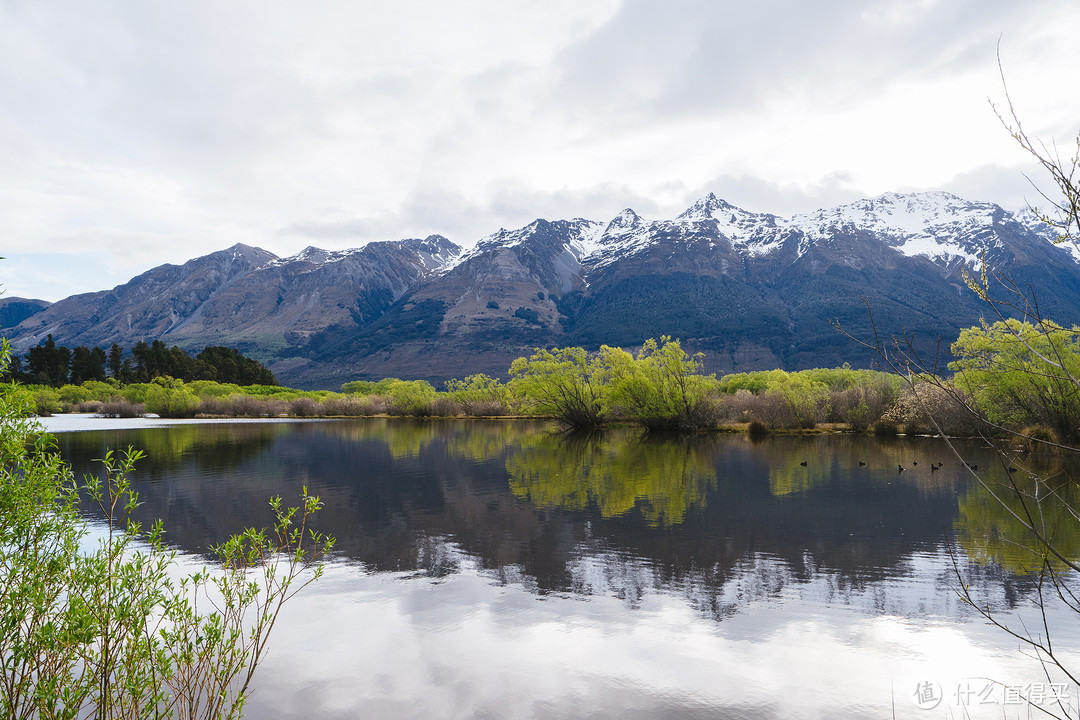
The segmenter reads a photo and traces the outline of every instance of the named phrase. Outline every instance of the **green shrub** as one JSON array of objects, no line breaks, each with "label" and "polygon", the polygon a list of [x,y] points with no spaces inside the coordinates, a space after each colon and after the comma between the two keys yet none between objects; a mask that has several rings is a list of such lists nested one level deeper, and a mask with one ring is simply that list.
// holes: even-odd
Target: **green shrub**
[{"label": "green shrub", "polygon": [[[5,716],[22,718],[239,717],[269,636],[284,602],[320,574],[316,562],[334,542],[310,531],[307,523],[321,502],[304,490],[300,509],[288,510],[275,498],[270,503],[276,523],[270,531],[246,530],[212,549],[216,567],[178,576],[176,554],[165,547],[161,523],[145,529],[127,517],[137,500],[128,479],[141,452],[105,453],[102,472],[88,474],[80,486],[37,424],[27,419],[32,410],[32,394],[12,384],[0,387],[0,562],[5,578],[0,585],[0,614],[4,661],[0,665],[0,704]],[[96,505],[105,520],[92,536],[79,510],[80,500]],[[0,370],[8,364],[7,342],[0,344]]]},{"label": "green shrub", "polygon": [[431,384],[422,380],[407,381],[403,380],[396,380],[387,386],[384,392],[391,404],[389,410],[390,414],[425,416],[432,414],[432,403],[437,398],[437,393]]},{"label": "green shrub", "polygon": [[194,394],[200,398],[219,397],[225,397],[242,392],[242,388],[238,385],[231,383],[222,383],[212,380],[195,380],[186,385]]},{"label": "green shrub", "polygon": [[33,399],[35,415],[46,416],[62,411],[62,404],[58,391],[47,386],[31,386],[30,392]]},{"label": "green shrub", "polygon": [[1063,443],[1080,446],[1080,393],[1076,384],[1080,374],[1080,328],[1067,329],[1045,320],[1037,326],[1012,319],[963,330],[951,349],[956,360],[948,365],[956,372],[953,383],[966,392],[976,408],[995,424],[1015,429],[1027,426],[1044,426],[1052,429]]},{"label": "green shrub", "polygon": [[781,399],[790,412],[792,424],[796,427],[807,429],[815,427],[817,423],[823,421],[828,412],[830,395],[828,388],[824,383],[812,380],[806,375],[798,373],[785,373],[781,370],[777,372],[765,393],[766,397],[773,397]]},{"label": "green shrub", "polygon": [[200,405],[199,398],[179,380],[176,386],[169,387],[155,383],[151,384],[146,393],[144,403],[146,412],[156,414],[164,418],[187,418],[194,417]]},{"label": "green shrub", "polygon": [[341,391],[346,394],[361,395],[371,394],[374,390],[375,386],[375,382],[358,380],[345,383],[341,387]]},{"label": "green shrub", "polygon": [[714,426],[718,420],[718,407],[713,392],[715,378],[698,375],[699,356],[690,357],[682,348],[679,341],[663,336],[659,345],[653,338],[646,341],[636,356],[620,349],[606,346],[601,348],[600,357],[606,378],[604,403],[610,414],[632,418],[650,430],[695,429]]},{"label": "green shrub", "polygon": [[474,374],[462,380],[451,380],[446,383],[448,396],[461,405],[466,414],[474,416],[494,416],[510,414],[513,400],[509,387],[496,378],[492,378],[484,374]]},{"label": "green shrub", "polygon": [[601,361],[579,346],[551,350],[538,349],[530,358],[521,357],[513,361],[509,371],[513,379],[510,384],[512,392],[523,400],[533,412],[554,417],[570,427],[595,427],[603,424],[607,418],[603,403],[604,370]]}]

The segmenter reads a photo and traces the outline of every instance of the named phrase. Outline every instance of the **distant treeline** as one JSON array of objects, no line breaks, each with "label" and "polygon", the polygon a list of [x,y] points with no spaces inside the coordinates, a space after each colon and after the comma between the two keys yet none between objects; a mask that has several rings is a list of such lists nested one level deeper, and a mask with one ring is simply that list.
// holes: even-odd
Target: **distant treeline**
[{"label": "distant treeline", "polygon": [[[636,354],[605,345],[593,353],[579,347],[539,349],[529,358],[519,358],[509,367],[509,381],[478,374],[447,382],[442,392],[423,380],[390,379],[346,382],[340,392],[295,390],[268,383],[248,384],[209,379],[188,380],[163,375],[148,382],[86,381],[55,387],[35,383],[26,387],[38,413],[91,412],[109,416],[156,414],[166,417],[222,416],[281,417],[405,415],[414,417],[495,416],[551,417],[570,427],[592,428],[614,423],[634,423],[650,430],[706,430],[742,425],[752,433],[773,430],[810,430],[823,423],[859,432],[970,435],[1016,431],[1047,442],[1080,445],[1080,395],[1070,390],[1080,375],[1080,327],[1066,329],[1046,322],[1042,331],[1013,320],[964,330],[953,346],[952,378],[911,375],[905,379],[889,373],[846,367],[789,372],[778,370],[737,373],[718,377],[701,372],[701,355],[689,355],[670,337],[646,341]],[[168,372],[170,358],[188,357],[157,343],[139,349],[127,371],[135,373],[140,366]],[[192,363],[226,357],[223,367],[247,366],[235,350],[207,347]]]},{"label": "distant treeline", "polygon": [[113,342],[108,351],[98,347],[79,346],[72,349],[56,345],[51,333],[44,342],[30,349],[25,356],[13,355],[3,378],[24,383],[58,388],[67,385],[79,385],[88,381],[104,382],[111,378],[120,384],[145,383],[160,377],[168,377],[184,381],[209,380],[243,386],[254,385],[278,385],[272,372],[256,360],[246,357],[235,349],[221,346],[207,347],[194,357],[176,346],[168,347],[161,341],[137,342],[127,356],[123,347]]}]

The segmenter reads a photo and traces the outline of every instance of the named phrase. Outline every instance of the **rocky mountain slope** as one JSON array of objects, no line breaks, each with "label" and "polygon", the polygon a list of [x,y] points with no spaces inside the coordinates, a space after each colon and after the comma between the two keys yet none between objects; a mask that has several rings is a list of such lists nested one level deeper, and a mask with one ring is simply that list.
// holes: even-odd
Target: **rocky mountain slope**
[{"label": "rocky mountain slope", "polygon": [[962,268],[977,268],[984,258],[991,268],[1038,289],[1042,311],[1062,322],[1080,322],[1080,263],[1032,216],[942,193],[892,194],[788,218],[748,212],[709,194],[672,220],[647,221],[628,208],[607,223],[581,219],[534,222],[517,230],[499,230],[465,251],[442,237],[370,244],[356,251],[328,252],[312,248],[285,260],[243,245],[175,266],[159,267],[111,291],[67,298],[2,331],[22,350],[52,333],[59,343],[88,345],[156,339],[194,349],[210,343],[233,345],[266,361],[285,383],[333,388],[350,379],[388,376],[442,379],[480,372],[503,374],[513,359],[541,345],[632,346],[662,334],[681,338],[688,349],[705,352],[709,372],[872,363],[873,355],[834,329],[833,320],[866,338],[871,331],[862,297],[868,298],[879,330],[889,333],[910,332],[927,352],[941,339],[943,348],[987,310],[961,280]]}]

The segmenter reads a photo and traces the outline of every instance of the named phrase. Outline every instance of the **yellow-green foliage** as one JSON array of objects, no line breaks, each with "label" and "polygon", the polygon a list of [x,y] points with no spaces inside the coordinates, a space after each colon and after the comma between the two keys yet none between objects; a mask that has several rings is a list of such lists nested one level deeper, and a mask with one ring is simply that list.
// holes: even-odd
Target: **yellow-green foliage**
[{"label": "yellow-green foliage", "polygon": [[38,385],[27,386],[33,399],[36,414],[40,415],[44,415],[61,412],[62,408],[61,399],[57,390],[48,386]]},{"label": "yellow-green foliage", "polygon": [[70,411],[72,407],[89,401],[93,398],[93,393],[89,390],[80,385],[74,385],[68,384],[60,387],[57,391],[64,412]]},{"label": "yellow-green foliage", "polygon": [[844,422],[856,430],[864,430],[895,403],[904,380],[894,375],[877,371],[852,369],[846,366],[828,369],[813,369],[789,373],[782,370],[759,371],[726,375],[716,382],[717,392],[730,397],[723,402],[726,416],[732,419],[755,419],[773,427],[795,427],[810,428],[820,421]]},{"label": "yellow-green foliage", "polygon": [[729,394],[734,394],[741,389],[746,390],[754,394],[759,394],[763,392],[774,382],[777,376],[786,376],[783,370],[773,370],[771,371],[758,371],[725,375],[717,381],[717,390],[722,393]]},{"label": "yellow-green foliage", "polygon": [[604,368],[600,359],[578,346],[551,350],[537,349],[529,359],[522,357],[513,361],[509,371],[513,378],[510,383],[512,390],[534,413],[552,416],[573,427],[587,427],[601,425],[606,419],[603,403],[604,381]]},{"label": "yellow-green foliage", "polygon": [[375,383],[370,381],[364,381],[358,380],[345,383],[341,387],[341,392],[347,394],[369,395],[374,392]]},{"label": "yellow-green foliage", "polygon": [[390,398],[393,404],[392,411],[396,411],[401,414],[418,415],[431,415],[431,403],[435,400],[437,393],[432,385],[426,381],[418,380],[410,381],[394,379],[386,385],[383,394]]},{"label": "yellow-green foliage", "polygon": [[481,373],[469,376],[462,380],[453,379],[446,383],[447,396],[462,406],[468,415],[493,415],[507,413],[514,404],[510,388],[499,380]]},{"label": "yellow-green foliage", "polygon": [[1046,320],[1037,326],[1012,319],[963,330],[952,348],[952,353],[958,359],[948,366],[955,371],[954,383],[972,397],[977,407],[992,423],[1017,428],[1034,425],[1044,425],[1054,430],[1062,441],[1071,444],[1080,442],[1080,343],[1080,328],[1067,329]]},{"label": "yellow-green foliage", "polygon": [[712,403],[715,377],[698,375],[700,354],[692,357],[682,350],[679,341],[662,335],[660,345],[653,339],[647,340],[636,356],[618,348],[602,347],[599,356],[606,382],[604,404],[610,413],[628,415],[650,429],[686,429],[714,425],[715,418],[708,408]]},{"label": "yellow-green foliage", "polygon": [[167,382],[158,382],[150,383],[145,395],[145,408],[148,413],[155,413],[162,417],[177,418],[194,417],[199,405],[199,399],[191,389],[185,386],[183,382],[178,380]]},{"label": "yellow-green foliage", "polygon": [[121,394],[124,399],[131,403],[136,404],[145,403],[147,392],[152,385],[149,383],[133,383],[127,385],[122,389]]},{"label": "yellow-green foliage", "polygon": [[187,387],[200,398],[215,397],[227,397],[231,395],[244,393],[241,386],[231,383],[221,383],[211,380],[198,380],[187,383]]},{"label": "yellow-green foliage", "polygon": [[781,399],[791,414],[795,425],[802,428],[811,428],[824,419],[829,410],[830,393],[828,388],[824,383],[813,380],[805,373],[783,373],[783,371],[774,371],[781,374],[768,387],[765,392],[767,397],[775,397]]}]

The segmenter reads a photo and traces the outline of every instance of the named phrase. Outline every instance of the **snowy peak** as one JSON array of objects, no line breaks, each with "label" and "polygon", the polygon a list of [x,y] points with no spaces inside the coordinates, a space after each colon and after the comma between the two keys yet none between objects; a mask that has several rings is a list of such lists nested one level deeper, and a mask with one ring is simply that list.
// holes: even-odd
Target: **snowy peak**
[{"label": "snowy peak", "polygon": [[745,212],[718,198],[711,191],[708,195],[698,200],[675,219],[680,220],[704,220],[716,218],[718,214],[734,211],[741,213]]},{"label": "snowy peak", "polygon": [[703,222],[711,222],[716,233],[725,237],[735,247],[743,247],[755,255],[761,246],[772,246],[776,244],[775,236],[778,228],[776,215],[750,212],[718,198],[711,193],[699,200],[676,218],[675,223],[698,225]]},{"label": "snowy peak", "polygon": [[473,259],[489,253],[521,249],[527,252],[541,248],[545,248],[559,252],[569,252],[575,257],[579,257],[585,252],[583,248],[593,248],[594,238],[603,228],[602,224],[580,218],[569,220],[550,221],[538,219],[521,228],[513,230],[502,229],[480,239],[472,249],[461,252],[440,267],[437,272],[442,276]]},{"label": "snowy peak", "polygon": [[418,239],[409,239],[401,241],[403,246],[417,253],[426,269],[436,271],[455,262],[461,256],[463,249],[442,235],[434,234],[428,236],[422,240]]},{"label": "snowy peak", "polygon": [[287,260],[293,261],[308,262],[315,264],[323,264],[329,261],[330,255],[328,251],[313,246],[309,246]]},{"label": "snowy peak", "polygon": [[634,210],[627,208],[609,222],[605,228],[604,233],[617,233],[632,230],[640,227],[644,224],[643,220]]},{"label": "snowy peak", "polygon": [[443,271],[469,258],[500,248],[512,248],[523,244],[567,247],[589,272],[644,253],[676,257],[691,252],[738,254],[748,264],[787,258],[782,262],[794,262],[815,248],[829,248],[829,257],[850,259],[856,266],[862,262],[852,255],[851,237],[876,244],[880,249],[907,257],[924,257],[951,272],[961,265],[976,266],[985,258],[992,265],[1010,262],[1019,234],[1038,244],[1054,238],[1030,213],[1009,213],[993,203],[968,201],[946,192],[891,193],[809,213],[782,218],[772,214],[747,211],[709,193],[673,219],[648,221],[628,207],[605,224],[583,220],[555,221],[537,220],[517,230],[503,229],[480,240],[476,247],[444,266]]}]

